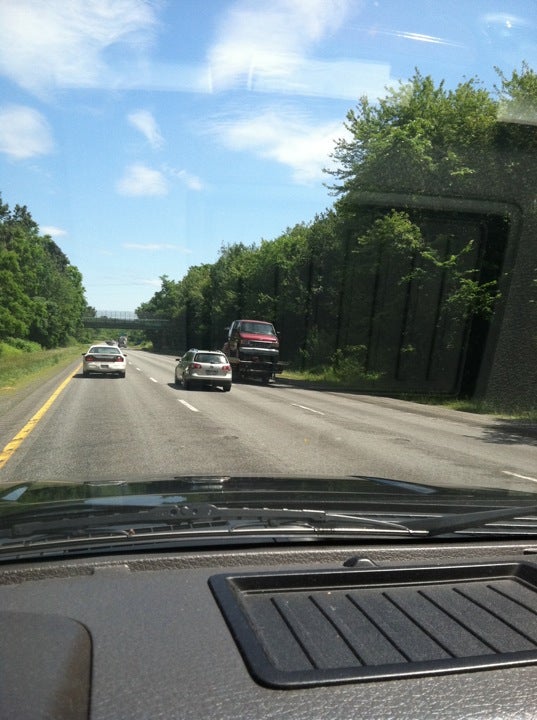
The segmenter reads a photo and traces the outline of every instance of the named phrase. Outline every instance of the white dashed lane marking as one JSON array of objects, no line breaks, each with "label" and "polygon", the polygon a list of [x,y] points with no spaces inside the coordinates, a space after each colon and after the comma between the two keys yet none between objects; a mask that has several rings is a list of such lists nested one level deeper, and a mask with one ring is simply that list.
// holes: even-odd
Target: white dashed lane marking
[{"label": "white dashed lane marking", "polygon": [[537,482],[537,478],[535,477],[527,476],[520,474],[504,470],[502,473],[514,477],[525,480],[534,481],[532,482]]},{"label": "white dashed lane marking", "polygon": [[309,407],[298,404],[292,403],[291,405],[316,414],[323,415],[324,417],[324,413],[322,412]]},{"label": "white dashed lane marking", "polygon": [[182,404],[186,407],[193,412],[199,412],[199,410],[193,406],[188,403],[187,401],[180,399],[177,401]]}]

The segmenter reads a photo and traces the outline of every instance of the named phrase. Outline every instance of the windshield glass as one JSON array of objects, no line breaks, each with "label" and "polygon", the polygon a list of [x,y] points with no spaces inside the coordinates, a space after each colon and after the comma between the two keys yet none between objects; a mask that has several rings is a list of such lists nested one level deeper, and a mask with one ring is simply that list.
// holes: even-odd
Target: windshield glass
[{"label": "windshield glass", "polygon": [[275,332],[272,326],[263,323],[247,322],[243,322],[240,326],[240,330],[246,333],[260,334],[271,335],[275,335]]},{"label": "windshield glass", "polygon": [[[473,489],[537,492],[537,18],[535,0],[414,0],[273,0],[164,1],[156,0],[1,0],[0,11],[0,485],[102,481],[108,494],[121,495],[119,482],[157,478],[201,478],[211,486],[210,503],[218,505],[234,477],[246,478],[237,493],[246,505],[248,489],[263,498],[259,478],[281,478],[276,491],[281,507],[288,507],[287,478],[295,478],[292,507],[327,504],[334,513],[355,495],[355,511],[374,489],[388,513],[396,493],[406,494],[405,515],[427,501],[434,510],[432,487],[449,489],[453,503]],[[307,480],[350,477],[353,485],[314,492]],[[194,359],[227,366],[188,374],[187,365]],[[82,357],[116,354],[118,362]]]}]

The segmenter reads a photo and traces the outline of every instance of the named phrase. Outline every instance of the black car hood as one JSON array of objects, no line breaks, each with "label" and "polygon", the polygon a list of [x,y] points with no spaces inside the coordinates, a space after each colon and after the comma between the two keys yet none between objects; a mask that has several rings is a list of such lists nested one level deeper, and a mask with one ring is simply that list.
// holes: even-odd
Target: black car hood
[{"label": "black car hood", "polygon": [[12,513],[16,508],[43,507],[49,505],[70,505],[151,506],[190,503],[212,503],[216,505],[229,506],[341,509],[350,510],[442,511],[530,505],[537,502],[537,493],[527,493],[507,489],[475,488],[460,485],[447,487],[432,484],[428,485],[377,477],[359,476],[330,477],[270,476],[248,474],[239,476],[211,475],[191,475],[168,477],[119,478],[112,480],[77,482],[59,481],[22,482],[3,485],[0,490],[0,515]]}]

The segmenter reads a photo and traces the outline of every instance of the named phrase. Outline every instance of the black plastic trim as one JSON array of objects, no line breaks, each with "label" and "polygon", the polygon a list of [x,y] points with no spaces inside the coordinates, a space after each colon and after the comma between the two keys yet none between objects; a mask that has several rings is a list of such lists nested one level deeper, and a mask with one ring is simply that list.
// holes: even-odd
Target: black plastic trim
[{"label": "black plastic trim", "polygon": [[508,563],[384,569],[336,570],[296,573],[219,574],[209,578],[209,584],[249,670],[256,681],[268,687],[291,688],[348,682],[380,680],[500,668],[537,663],[537,565],[529,563]]}]

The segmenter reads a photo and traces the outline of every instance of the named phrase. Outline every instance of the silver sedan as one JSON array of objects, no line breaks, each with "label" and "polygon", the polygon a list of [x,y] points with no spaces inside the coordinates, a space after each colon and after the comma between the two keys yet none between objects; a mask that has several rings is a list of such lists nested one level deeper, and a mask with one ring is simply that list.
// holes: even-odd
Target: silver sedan
[{"label": "silver sedan", "polygon": [[83,376],[87,377],[91,374],[113,374],[118,375],[124,379],[126,375],[126,355],[122,352],[120,348],[104,344],[91,346],[87,352],[82,354],[83,360]]},{"label": "silver sedan", "polygon": [[184,389],[190,389],[194,384],[203,385],[220,386],[226,392],[231,391],[232,377],[232,370],[227,357],[221,351],[208,351],[191,349],[181,358],[177,358],[178,364],[175,370],[175,384],[182,383]]}]

